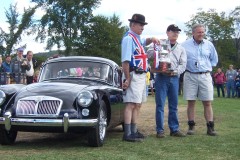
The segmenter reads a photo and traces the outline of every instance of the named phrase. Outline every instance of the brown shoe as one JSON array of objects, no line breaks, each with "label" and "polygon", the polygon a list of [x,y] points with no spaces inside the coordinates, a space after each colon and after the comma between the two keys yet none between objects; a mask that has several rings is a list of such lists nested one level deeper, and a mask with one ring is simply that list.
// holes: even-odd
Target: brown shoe
[{"label": "brown shoe", "polygon": [[159,132],[161,133],[157,133],[156,137],[159,138],[165,138],[165,133],[163,132]]},{"label": "brown shoe", "polygon": [[218,135],[217,134],[215,130],[214,129],[214,122],[213,121],[209,121],[207,124],[207,135],[214,136]]},{"label": "brown shoe", "polygon": [[170,136],[181,137],[185,137],[186,135],[179,130],[175,132],[171,132],[170,135]]},{"label": "brown shoe", "polygon": [[195,129],[195,122],[193,121],[188,121],[189,128],[187,132],[188,135],[194,135]]}]

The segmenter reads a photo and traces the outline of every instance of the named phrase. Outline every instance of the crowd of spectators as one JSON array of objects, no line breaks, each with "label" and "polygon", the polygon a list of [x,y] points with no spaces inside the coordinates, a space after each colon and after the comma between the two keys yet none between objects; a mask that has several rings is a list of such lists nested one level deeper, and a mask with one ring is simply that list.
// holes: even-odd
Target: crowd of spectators
[{"label": "crowd of spectators", "polygon": [[[5,56],[0,55],[0,85],[11,84],[30,84],[38,81],[38,76],[40,71],[41,65],[38,65],[37,61],[34,57],[34,53],[31,51],[27,51],[25,56],[24,53],[24,49],[22,48],[18,48],[16,52],[16,55],[10,56],[12,55],[3,55]],[[53,59],[54,58],[58,58],[59,56],[58,54],[54,54],[53,56],[48,58],[47,60]]]},{"label": "crowd of spectators", "polygon": [[214,83],[215,87],[216,85],[217,91],[217,95],[219,98],[221,93],[222,95],[222,97],[230,98],[234,98],[236,97],[240,98],[240,69],[234,69],[234,67],[231,63],[225,73],[224,70],[220,68],[218,68],[216,72],[212,74]]}]

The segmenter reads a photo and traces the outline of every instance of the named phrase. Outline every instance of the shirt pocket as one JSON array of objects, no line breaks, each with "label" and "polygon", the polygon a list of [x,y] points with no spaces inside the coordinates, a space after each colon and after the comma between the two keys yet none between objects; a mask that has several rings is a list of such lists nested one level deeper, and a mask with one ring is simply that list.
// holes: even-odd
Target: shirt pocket
[{"label": "shirt pocket", "polygon": [[207,57],[209,57],[211,53],[210,47],[209,49],[206,45],[206,47],[202,47],[202,56]]}]

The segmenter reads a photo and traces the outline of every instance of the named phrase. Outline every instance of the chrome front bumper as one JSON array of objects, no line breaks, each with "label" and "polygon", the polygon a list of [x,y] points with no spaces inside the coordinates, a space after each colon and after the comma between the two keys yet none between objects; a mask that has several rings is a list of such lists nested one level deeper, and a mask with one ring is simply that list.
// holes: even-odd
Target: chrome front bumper
[{"label": "chrome front bumper", "polygon": [[39,126],[56,127],[60,127],[62,126],[64,130],[64,132],[67,132],[69,127],[78,127],[82,126],[91,127],[96,126],[98,119],[69,119],[69,117],[68,113],[65,113],[63,119],[36,119],[18,118],[12,118],[11,114],[10,112],[6,112],[4,116],[5,117],[0,117],[0,124],[4,124],[5,126],[5,128],[8,132],[11,128],[11,126]]}]

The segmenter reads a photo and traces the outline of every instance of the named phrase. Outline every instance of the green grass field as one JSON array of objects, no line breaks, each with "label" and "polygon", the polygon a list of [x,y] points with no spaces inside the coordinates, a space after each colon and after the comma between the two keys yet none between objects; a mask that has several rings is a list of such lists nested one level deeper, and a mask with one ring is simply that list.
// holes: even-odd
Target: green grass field
[{"label": "green grass field", "polygon": [[[240,99],[216,98],[213,103],[214,111],[215,128],[219,136],[213,137],[206,135],[206,125],[203,116],[203,108],[200,102],[197,103],[196,119],[197,123],[196,128],[197,130],[196,135],[182,138],[172,137],[168,136],[163,139],[157,139],[154,132],[149,132],[147,139],[140,143],[123,142],[121,139],[123,133],[120,127],[108,132],[107,139],[103,147],[97,148],[88,147],[84,136],[81,135],[47,134],[43,137],[37,137],[36,134],[28,133],[24,133],[24,138],[18,137],[16,143],[11,146],[0,146],[0,160],[23,160],[27,159],[32,160],[60,160],[64,159],[105,160],[157,160],[161,159],[180,160],[235,160],[240,159]],[[184,132],[187,130],[186,117],[186,102],[180,96],[179,101],[179,119],[181,128]],[[149,110],[154,114],[154,97],[149,96],[148,101],[144,106],[149,106],[144,110]],[[153,127],[155,124],[146,124],[146,128],[149,125],[149,129],[154,131]],[[33,140],[28,141],[28,136]],[[152,117],[152,121],[154,122],[154,115]]]}]

